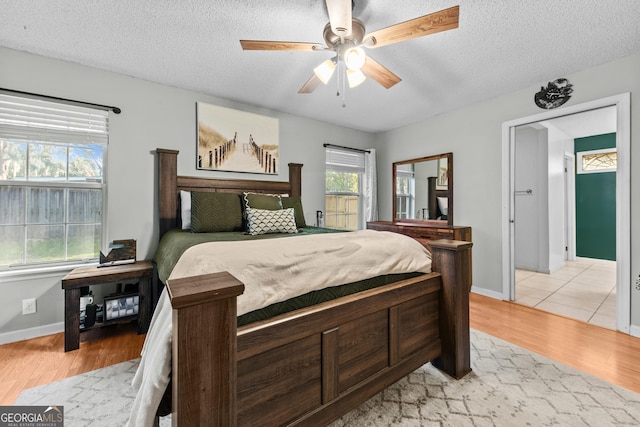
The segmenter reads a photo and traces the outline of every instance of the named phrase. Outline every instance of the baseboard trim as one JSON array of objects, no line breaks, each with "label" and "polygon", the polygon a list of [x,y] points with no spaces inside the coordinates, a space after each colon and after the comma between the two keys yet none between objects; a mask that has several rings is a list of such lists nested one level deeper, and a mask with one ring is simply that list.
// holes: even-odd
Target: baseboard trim
[{"label": "baseboard trim", "polygon": [[640,326],[634,325],[630,325],[629,335],[640,338]]},{"label": "baseboard trim", "polygon": [[3,344],[11,343],[39,337],[53,334],[61,332],[64,332],[64,322],[59,322],[51,324],[39,326],[20,330],[8,332],[0,334],[0,345]]},{"label": "baseboard trim", "polygon": [[505,300],[503,293],[490,290],[482,288],[479,288],[475,286],[472,286],[471,291],[472,292],[480,295],[489,297],[500,300]]}]

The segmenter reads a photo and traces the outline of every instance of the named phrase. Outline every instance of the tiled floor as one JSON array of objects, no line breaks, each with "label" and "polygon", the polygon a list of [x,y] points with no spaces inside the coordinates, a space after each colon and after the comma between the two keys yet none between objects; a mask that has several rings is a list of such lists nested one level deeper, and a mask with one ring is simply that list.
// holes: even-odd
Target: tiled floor
[{"label": "tiled floor", "polygon": [[516,302],[539,309],[615,330],[616,306],[616,265],[615,261],[611,261],[583,258],[577,258],[576,261],[567,261],[566,266],[550,274],[540,273],[524,270],[516,270]]}]

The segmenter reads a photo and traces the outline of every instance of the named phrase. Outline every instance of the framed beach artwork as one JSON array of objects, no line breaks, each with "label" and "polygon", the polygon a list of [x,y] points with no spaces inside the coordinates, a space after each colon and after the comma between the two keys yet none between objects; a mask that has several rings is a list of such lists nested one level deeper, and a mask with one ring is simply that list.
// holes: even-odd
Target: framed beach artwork
[{"label": "framed beach artwork", "polygon": [[436,183],[436,189],[440,190],[444,190],[448,189],[448,163],[447,158],[439,158],[438,161],[438,173]]},{"label": "framed beach artwork", "polygon": [[205,170],[269,174],[275,175],[279,173],[279,124],[278,119],[270,117],[204,103],[196,102],[197,134],[196,169]]}]

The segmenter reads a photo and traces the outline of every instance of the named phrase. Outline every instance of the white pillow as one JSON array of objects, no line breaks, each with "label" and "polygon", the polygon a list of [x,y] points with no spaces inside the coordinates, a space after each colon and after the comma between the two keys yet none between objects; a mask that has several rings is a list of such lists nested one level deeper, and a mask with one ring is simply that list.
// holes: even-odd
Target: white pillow
[{"label": "white pillow", "polygon": [[181,221],[183,230],[187,230],[191,229],[191,192],[180,190],[181,204]]},{"label": "white pillow", "polygon": [[292,208],[273,210],[267,210],[251,208],[246,208],[247,215],[248,229],[249,234],[254,235],[273,233],[297,233],[294,209]]},{"label": "white pillow", "polygon": [[443,215],[447,215],[448,213],[448,198],[446,197],[437,197],[438,206],[440,210]]}]

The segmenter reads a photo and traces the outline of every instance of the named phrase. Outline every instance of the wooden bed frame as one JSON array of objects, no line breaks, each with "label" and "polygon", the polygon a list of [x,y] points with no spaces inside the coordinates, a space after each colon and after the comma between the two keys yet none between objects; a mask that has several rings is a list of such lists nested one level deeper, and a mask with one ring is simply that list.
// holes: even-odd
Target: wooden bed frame
[{"label": "wooden bed frame", "polygon": [[[429,361],[452,377],[459,378],[471,371],[470,363],[468,277],[472,243],[438,239],[432,242],[432,273],[362,292],[237,328],[236,299],[244,290],[244,285],[226,272],[167,281],[173,312],[172,387],[172,421],[174,425],[252,426],[257,425],[327,425]],[[159,180],[160,236],[179,225],[178,196],[180,190],[201,191],[286,193],[293,195],[301,195],[301,164],[289,164],[289,182],[213,179],[177,176],[177,150],[157,149]]]}]

